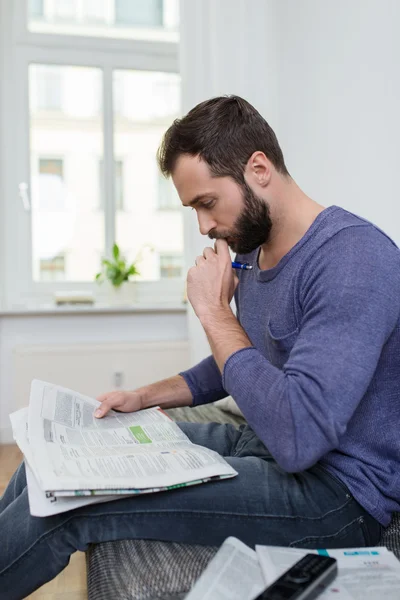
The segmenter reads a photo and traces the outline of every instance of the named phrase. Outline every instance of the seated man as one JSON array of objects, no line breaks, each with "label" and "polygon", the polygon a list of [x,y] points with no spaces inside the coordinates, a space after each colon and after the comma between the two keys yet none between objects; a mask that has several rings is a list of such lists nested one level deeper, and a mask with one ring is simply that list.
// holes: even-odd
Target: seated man
[{"label": "seated man", "polygon": [[[218,451],[239,472],[235,478],[182,489],[87,506],[55,516],[40,518],[30,517],[23,465],[14,475],[0,503],[0,599],[20,599],[62,571],[74,550],[85,550],[90,543],[135,538],[218,545],[231,534],[252,546],[257,543],[311,548],[375,545],[394,511],[400,511],[399,444],[400,398],[400,252],[390,239],[372,224],[336,206],[325,208],[302,192],[288,173],[279,144],[269,125],[250,104],[238,97],[218,97],[197,106],[168,129],[157,157],[163,174],[171,175],[183,205],[196,210],[201,232],[216,240],[214,247],[207,247],[188,272],[187,295],[208,337],[213,355],[187,371],[139,390],[103,394],[97,416],[101,419],[111,408],[132,412],[158,404],[164,408],[204,404],[232,394],[249,423],[238,430],[232,426],[212,424],[180,424],[192,441]],[[228,247],[237,253],[236,260],[250,265],[253,269],[233,271]],[[235,293],[237,316],[232,311],[229,302]]]}]

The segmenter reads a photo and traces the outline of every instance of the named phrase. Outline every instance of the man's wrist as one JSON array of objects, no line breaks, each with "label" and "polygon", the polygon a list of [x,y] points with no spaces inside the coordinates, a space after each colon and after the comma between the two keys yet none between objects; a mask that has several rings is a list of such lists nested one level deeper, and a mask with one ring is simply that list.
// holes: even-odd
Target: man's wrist
[{"label": "man's wrist", "polygon": [[217,328],[220,330],[222,326],[231,324],[238,324],[237,320],[231,309],[229,305],[225,307],[223,306],[217,308],[213,308],[199,316],[199,319],[206,333],[211,329]]}]

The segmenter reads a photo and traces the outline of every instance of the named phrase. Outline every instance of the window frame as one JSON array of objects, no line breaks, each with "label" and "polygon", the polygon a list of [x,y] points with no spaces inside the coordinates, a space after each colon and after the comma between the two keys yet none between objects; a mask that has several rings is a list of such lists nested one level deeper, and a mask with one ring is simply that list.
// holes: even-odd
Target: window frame
[{"label": "window frame", "polygon": [[[113,70],[140,70],[179,73],[178,43],[170,42],[116,39],[63,35],[42,34],[29,31],[27,25],[27,0],[15,0],[7,15],[13,19],[13,24],[9,52],[12,58],[9,68],[19,76],[13,78],[14,85],[8,86],[1,106],[13,106],[16,114],[15,122],[11,123],[3,117],[6,127],[3,149],[9,143],[19,161],[9,160],[3,175],[7,180],[4,187],[6,228],[12,226],[12,235],[8,236],[4,278],[5,282],[5,305],[10,306],[42,305],[52,303],[55,291],[72,290],[92,290],[100,302],[107,302],[107,292],[94,282],[34,282],[32,270],[32,247],[31,212],[27,211],[18,197],[18,187],[21,182],[28,182],[28,192],[30,192],[30,154],[29,81],[28,72],[30,64],[67,65],[99,68],[103,71],[102,103],[103,107],[104,163],[105,224],[105,254],[110,256],[114,241],[116,216],[114,158],[113,87]],[[183,279],[166,282],[161,277],[159,281],[137,282],[139,302],[159,304],[161,296],[167,304],[181,304],[183,295]]]}]

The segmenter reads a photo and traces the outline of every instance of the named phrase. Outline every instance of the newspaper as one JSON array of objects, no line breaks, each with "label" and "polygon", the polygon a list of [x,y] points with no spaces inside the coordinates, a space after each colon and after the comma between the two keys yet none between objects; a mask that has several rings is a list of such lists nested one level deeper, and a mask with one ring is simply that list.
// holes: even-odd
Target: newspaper
[{"label": "newspaper", "polygon": [[121,498],[121,495],[110,496],[70,497],[56,497],[51,493],[47,493],[40,488],[37,476],[33,471],[33,462],[31,450],[29,445],[28,430],[28,408],[24,408],[11,414],[10,416],[15,439],[21,451],[24,455],[30,513],[34,516],[47,516],[60,513],[77,508],[84,505],[108,501]]},{"label": "newspaper", "polygon": [[265,587],[262,574],[256,552],[234,537],[227,538],[186,597],[186,600],[254,600]]},{"label": "newspaper", "polygon": [[[65,496],[89,496],[92,502],[94,496],[99,495],[109,500],[111,495],[148,493],[235,476],[236,472],[222,457],[212,450],[193,444],[177,425],[158,407],[132,413],[121,413],[112,411],[102,419],[97,419],[92,415],[99,404],[96,400],[65,388],[34,379],[31,388],[27,425],[25,413],[12,413],[11,418],[15,439],[25,456],[28,467],[28,479],[36,480],[37,488],[52,500]],[[41,511],[46,510],[41,501]],[[37,505],[38,497],[36,493],[34,497]]]},{"label": "newspaper", "polygon": [[321,554],[329,556],[336,559],[338,564],[338,576],[331,585],[319,596],[320,600],[390,600],[400,600],[400,563],[391,551],[383,547],[312,550],[286,548],[267,546],[256,546],[256,551],[266,584],[269,585],[295,563],[308,553]]}]

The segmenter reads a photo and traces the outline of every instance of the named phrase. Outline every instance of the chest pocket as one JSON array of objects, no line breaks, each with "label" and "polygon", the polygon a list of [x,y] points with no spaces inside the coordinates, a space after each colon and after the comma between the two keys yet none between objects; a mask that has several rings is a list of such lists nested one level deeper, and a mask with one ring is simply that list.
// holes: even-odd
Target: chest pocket
[{"label": "chest pocket", "polygon": [[270,320],[267,327],[266,338],[266,345],[267,355],[271,363],[278,368],[282,369],[287,360],[299,334],[299,328],[296,328],[288,333],[282,334],[277,332]]}]

